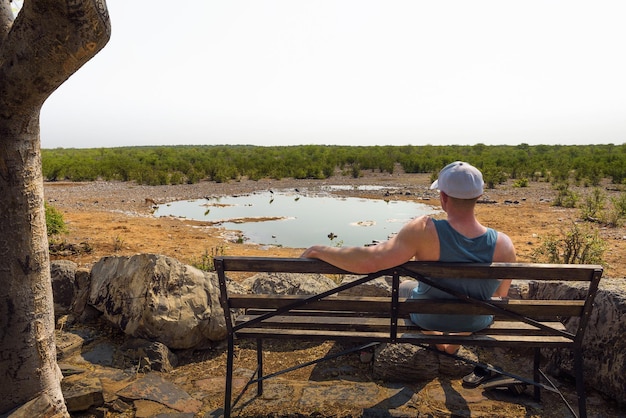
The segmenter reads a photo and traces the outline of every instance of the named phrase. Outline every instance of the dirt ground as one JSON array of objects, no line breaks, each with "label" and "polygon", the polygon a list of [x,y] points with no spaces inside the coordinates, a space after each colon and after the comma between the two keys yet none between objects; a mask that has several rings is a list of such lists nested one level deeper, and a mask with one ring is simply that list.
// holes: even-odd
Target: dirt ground
[{"label": "dirt ground", "polygon": [[[45,184],[46,199],[62,212],[69,229],[69,234],[52,238],[54,242],[76,246],[88,244],[90,252],[73,253],[65,250],[52,255],[52,259],[68,259],[88,268],[103,256],[114,255],[132,255],[138,253],[157,253],[173,257],[184,263],[199,264],[205,254],[281,256],[299,256],[303,249],[264,246],[236,242],[237,233],[229,233],[219,226],[180,218],[157,218],[152,215],[154,205],[179,200],[199,199],[209,196],[234,195],[267,190],[292,190],[296,188],[302,193],[319,191],[321,187],[331,185],[383,185],[392,189],[376,191],[346,190],[334,194],[369,198],[413,200],[435,206],[439,205],[437,192],[428,190],[430,183],[430,175],[367,173],[357,180],[343,175],[324,180],[268,180],[221,183],[204,182],[192,185],[160,186],[141,186],[130,183],[107,182],[71,183],[58,182]],[[531,182],[528,187],[514,187],[509,183],[485,191],[484,200],[490,203],[477,204],[477,216],[482,223],[507,233],[515,245],[520,262],[532,261],[531,254],[548,234],[560,235],[572,228],[572,223],[579,220],[580,210],[552,206],[557,193],[548,182]],[[623,261],[626,255],[626,228],[607,228],[594,225],[605,242],[605,277],[622,278],[626,277],[626,265]],[[319,243],[329,243],[326,230],[318,225],[312,227],[321,229]],[[621,193],[607,183],[604,191],[609,197]],[[582,196],[592,192],[592,188],[572,187]]]},{"label": "dirt ground", "polygon": [[[236,195],[267,190],[298,190],[302,193],[315,192],[328,185],[382,185],[390,188],[377,191],[361,191],[354,189],[335,193],[339,195],[367,198],[413,200],[435,206],[439,205],[438,192],[429,190],[430,175],[421,175],[368,173],[359,179],[341,176],[325,180],[268,180],[219,183],[205,182],[193,185],[161,186],[141,186],[131,183],[107,182],[69,183],[58,182],[45,184],[45,199],[62,212],[70,233],[51,239],[61,249],[50,258],[71,260],[88,269],[103,256],[154,253],[170,256],[188,264],[200,264],[204,254],[280,256],[299,256],[303,250],[296,248],[270,247],[235,242],[237,234],[215,225],[179,218],[157,218],[152,215],[154,205],[179,200],[199,199],[210,196]],[[552,205],[556,193],[548,182],[531,182],[529,187],[517,188],[507,184],[485,192],[484,203],[477,205],[477,217],[484,224],[505,232],[511,237],[516,247],[519,261],[531,261],[531,254],[548,234],[559,234],[571,228],[571,223],[578,220],[579,210],[558,208]],[[200,352],[178,353],[182,364],[167,377],[190,393],[211,390],[201,386],[224,378],[225,356],[223,346]],[[603,259],[607,262],[606,277],[622,280],[626,274],[626,267],[622,261],[626,255],[626,230],[622,228],[599,228],[599,233],[608,245]],[[318,345],[280,346],[264,360],[269,370],[275,370],[274,363],[285,366],[316,358],[335,348],[331,342]],[[348,360],[352,366],[349,379],[356,382],[371,382],[369,365],[361,364],[357,357]],[[329,373],[327,369],[309,368],[289,374],[292,381],[308,381],[327,380],[314,375]],[[486,405],[504,416],[527,416],[516,403],[502,402]],[[238,347],[238,361],[241,367],[252,367],[255,356],[254,347]],[[205,396],[204,412],[221,407],[222,396]],[[319,243],[329,243],[324,226],[310,225],[321,230]],[[325,410],[325,416],[352,416],[350,412]],[[447,413],[432,415],[426,402],[425,416],[451,416]],[[592,189],[574,188],[580,194],[590,193]],[[275,416],[260,410],[254,416]],[[162,412],[157,404],[149,415]],[[602,400],[596,408],[607,411]],[[556,412],[542,416],[560,416],[561,412]],[[89,251],[71,251],[73,249],[89,248]],[[338,371],[347,365],[335,365]],[[609,195],[619,192],[606,190]]]}]

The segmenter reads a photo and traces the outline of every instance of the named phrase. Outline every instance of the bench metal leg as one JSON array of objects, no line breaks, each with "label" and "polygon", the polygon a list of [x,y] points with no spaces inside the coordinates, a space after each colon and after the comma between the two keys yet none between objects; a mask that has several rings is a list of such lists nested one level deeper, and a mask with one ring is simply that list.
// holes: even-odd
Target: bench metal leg
[{"label": "bench metal leg", "polygon": [[225,389],[224,412],[224,418],[230,418],[231,411],[232,391],[233,370],[234,354],[234,342],[233,337],[231,334],[228,338],[227,359],[226,376]]},{"label": "bench metal leg", "polygon": [[234,337],[229,335],[228,342],[228,348],[226,369],[226,377],[224,409],[224,418],[229,418],[234,407],[240,400],[251,384],[257,382],[257,395],[261,396],[263,392],[263,382],[265,378],[263,375],[263,364],[262,339],[257,339],[257,367],[253,375],[246,384],[235,400],[232,402],[233,375],[234,363]]},{"label": "bench metal leg", "polygon": [[578,347],[573,349],[574,359],[574,366],[577,392],[578,400],[579,418],[587,418],[586,405],[586,397],[584,381],[583,364],[583,354],[581,348]]},{"label": "bench metal leg", "polygon": [[263,344],[262,339],[257,339],[257,348],[256,346],[257,354],[257,396],[261,396],[263,393],[263,383],[264,379],[263,378]]}]

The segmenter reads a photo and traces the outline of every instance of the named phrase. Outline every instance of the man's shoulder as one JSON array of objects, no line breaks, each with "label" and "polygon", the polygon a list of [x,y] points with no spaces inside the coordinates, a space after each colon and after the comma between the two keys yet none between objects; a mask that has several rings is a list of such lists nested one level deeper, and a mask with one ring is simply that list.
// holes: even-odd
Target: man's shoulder
[{"label": "man's shoulder", "polygon": [[493,261],[498,262],[516,262],[516,253],[515,248],[512,241],[508,235],[501,231],[497,231],[497,238],[495,251]]},{"label": "man's shoulder", "polygon": [[436,229],[433,220],[429,215],[423,215],[418,217],[411,220],[402,228],[403,232],[408,232],[412,237],[417,239],[422,238],[428,238],[423,235],[426,234],[436,234]]},{"label": "man's shoulder", "polygon": [[493,229],[496,231],[498,238],[498,240],[509,241],[507,242],[512,242],[510,237],[505,233],[501,231]]},{"label": "man's shoulder", "polygon": [[422,225],[433,224],[433,220],[434,221],[432,217],[428,215],[422,215],[420,216],[412,219],[407,225]]}]

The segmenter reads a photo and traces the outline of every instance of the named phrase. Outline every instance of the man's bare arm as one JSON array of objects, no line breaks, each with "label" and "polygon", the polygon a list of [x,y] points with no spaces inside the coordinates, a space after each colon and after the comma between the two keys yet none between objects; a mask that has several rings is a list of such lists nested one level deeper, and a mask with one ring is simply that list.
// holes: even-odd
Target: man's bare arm
[{"label": "man's bare arm", "polygon": [[397,266],[415,257],[419,245],[423,245],[427,238],[426,225],[428,218],[423,217],[414,220],[403,227],[397,235],[386,241],[376,245],[365,247],[333,247],[318,245],[313,246],[304,251],[301,257],[320,259],[345,270],[361,274],[370,273]]},{"label": "man's bare arm", "polygon": [[[499,232],[495,251],[493,259],[494,262],[516,262],[516,254],[514,246],[510,238],[506,234]],[[503,279],[493,295],[495,297],[507,297],[511,283],[511,279]]]}]

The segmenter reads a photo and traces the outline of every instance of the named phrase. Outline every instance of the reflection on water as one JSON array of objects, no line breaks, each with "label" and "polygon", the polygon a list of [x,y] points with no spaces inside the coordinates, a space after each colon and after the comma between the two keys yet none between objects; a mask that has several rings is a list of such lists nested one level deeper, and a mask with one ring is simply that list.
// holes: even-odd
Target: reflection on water
[{"label": "reflection on water", "polygon": [[[404,223],[417,216],[436,213],[437,209],[420,203],[400,201],[388,201],[369,199],[338,197],[325,193],[312,194],[305,191],[265,191],[247,195],[209,198],[191,201],[181,201],[159,206],[154,213],[157,217],[172,216],[204,221],[217,222],[226,229],[241,231],[248,242],[276,245],[295,248],[305,248],[314,244],[340,245],[345,246],[362,245],[384,240],[399,230]],[[326,190],[333,190],[331,185]]]}]

